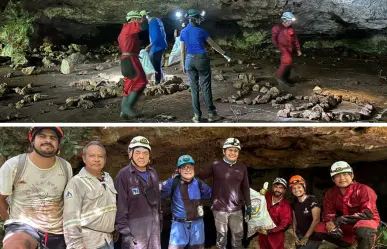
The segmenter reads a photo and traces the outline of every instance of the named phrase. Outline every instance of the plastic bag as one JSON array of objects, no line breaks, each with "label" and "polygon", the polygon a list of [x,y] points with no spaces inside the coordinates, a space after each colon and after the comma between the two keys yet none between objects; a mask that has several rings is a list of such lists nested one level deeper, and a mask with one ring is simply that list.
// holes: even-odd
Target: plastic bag
[{"label": "plastic bag", "polygon": [[174,64],[179,63],[181,60],[181,46],[180,37],[175,37],[175,42],[171,52],[168,59],[168,66],[170,66]]},{"label": "plastic bag", "polygon": [[[269,213],[267,209],[266,199],[264,195],[259,192],[255,191],[254,189],[250,189],[251,204],[252,208],[252,213],[251,218],[248,222],[248,230],[247,237],[250,237],[256,233],[260,228],[267,229],[272,229],[276,227],[276,226],[272,220]],[[263,189],[267,189],[267,185],[266,188]]]},{"label": "plastic bag", "polygon": [[142,65],[144,71],[148,80],[153,80],[155,77],[156,71],[153,66],[150,60],[150,57],[148,52],[144,49],[142,50],[141,50],[139,55],[140,57],[140,61]]}]

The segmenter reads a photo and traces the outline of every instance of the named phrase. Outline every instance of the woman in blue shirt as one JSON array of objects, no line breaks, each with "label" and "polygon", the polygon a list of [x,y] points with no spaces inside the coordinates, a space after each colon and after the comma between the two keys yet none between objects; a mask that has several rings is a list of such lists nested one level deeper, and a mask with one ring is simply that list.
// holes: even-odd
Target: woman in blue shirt
[{"label": "woman in blue shirt", "polygon": [[213,99],[211,85],[211,69],[209,57],[207,56],[205,48],[205,41],[219,53],[225,56],[225,51],[218,46],[204,29],[200,28],[200,25],[204,18],[198,10],[190,9],[187,14],[188,15],[189,23],[181,32],[180,38],[181,44],[181,65],[184,73],[188,72],[191,90],[192,102],[194,112],[194,116],[192,120],[196,123],[200,122],[201,120],[202,113],[200,109],[199,94],[199,81],[204,94],[204,98],[208,111],[208,121],[213,122],[221,119],[221,117],[217,115],[216,108],[213,103]]}]

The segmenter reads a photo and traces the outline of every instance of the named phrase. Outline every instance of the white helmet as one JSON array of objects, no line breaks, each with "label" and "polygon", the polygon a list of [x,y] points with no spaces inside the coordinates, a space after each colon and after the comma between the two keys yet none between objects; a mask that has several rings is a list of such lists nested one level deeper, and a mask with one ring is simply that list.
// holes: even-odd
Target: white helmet
[{"label": "white helmet", "polygon": [[352,168],[347,162],[343,161],[337,161],[339,162],[335,162],[331,167],[330,172],[331,177],[333,177],[338,174],[345,173],[353,173],[353,169]]},{"label": "white helmet", "polygon": [[278,177],[273,181],[273,185],[280,184],[282,184],[286,189],[287,187],[287,182],[284,178],[280,178]]},{"label": "white helmet", "polygon": [[150,152],[151,150],[150,144],[148,140],[148,139],[142,136],[135,136],[131,141],[128,147],[128,151],[130,151],[138,147],[142,147],[147,148]]},{"label": "white helmet", "polygon": [[234,138],[229,138],[224,142],[223,149],[226,149],[231,147],[238,148],[240,151],[241,149],[240,141],[238,139]]}]

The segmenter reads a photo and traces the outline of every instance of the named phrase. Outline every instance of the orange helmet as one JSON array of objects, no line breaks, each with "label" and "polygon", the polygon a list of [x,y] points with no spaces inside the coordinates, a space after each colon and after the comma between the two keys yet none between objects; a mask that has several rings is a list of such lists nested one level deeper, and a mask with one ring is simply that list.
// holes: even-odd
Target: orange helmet
[{"label": "orange helmet", "polygon": [[60,142],[64,135],[64,133],[61,127],[31,127],[31,128],[28,133],[28,135],[29,141],[33,142],[32,141],[37,133],[43,129],[49,129],[55,132],[58,137],[60,144]]},{"label": "orange helmet", "polygon": [[299,184],[303,186],[305,190],[306,188],[306,183],[304,179],[304,178],[299,175],[295,175],[291,177],[289,181],[289,186],[290,188],[295,185]]}]

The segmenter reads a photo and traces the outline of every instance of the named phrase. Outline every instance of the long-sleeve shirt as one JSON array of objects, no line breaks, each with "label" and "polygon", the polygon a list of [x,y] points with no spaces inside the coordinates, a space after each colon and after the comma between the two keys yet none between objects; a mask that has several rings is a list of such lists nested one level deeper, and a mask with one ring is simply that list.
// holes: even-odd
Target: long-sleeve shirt
[{"label": "long-sleeve shirt", "polygon": [[149,167],[147,169],[148,179],[146,184],[150,187],[153,186],[155,190],[159,204],[152,206],[148,203],[147,199],[144,193],[143,183],[139,181],[144,181],[141,177],[138,172],[132,164],[128,164],[125,168],[121,169],[115,179],[115,186],[118,193],[117,203],[116,228],[117,231],[123,234],[127,234],[131,233],[128,225],[130,221],[148,217],[153,217],[156,208],[158,214],[160,207],[160,197],[159,180],[157,172],[153,168]]},{"label": "long-sleeve shirt", "polygon": [[377,208],[376,204],[377,196],[374,190],[367,186],[357,182],[355,182],[349,186],[343,196],[339,187],[335,186],[327,191],[323,203],[323,207],[322,220],[325,222],[332,221],[338,216],[358,216],[362,214],[367,211],[372,213],[372,220],[375,220],[377,224],[380,222],[380,217]]},{"label": "long-sleeve shirt", "polygon": [[285,232],[292,222],[292,211],[291,206],[288,201],[283,199],[279,202],[273,205],[272,200],[272,193],[268,192],[265,196],[267,204],[267,207],[269,214],[276,226],[275,228],[271,229],[271,232],[274,233],[281,232]]},{"label": "long-sleeve shirt", "polygon": [[119,47],[122,53],[127,52],[138,54],[139,54],[141,48],[140,47],[140,41],[138,35],[138,34],[141,30],[141,26],[140,23],[135,22],[132,22],[128,23],[124,23],[121,32],[118,38]]},{"label": "long-sleeve shirt", "polygon": [[294,29],[290,26],[286,27],[282,24],[278,24],[272,28],[272,43],[277,47],[281,49],[286,49],[291,51],[293,47],[294,45],[299,52],[301,48]]},{"label": "long-sleeve shirt", "polygon": [[78,175],[74,176],[67,185],[64,194],[64,235],[67,246],[67,249],[92,249],[99,248],[112,241],[112,233],[114,230],[114,225],[117,208],[116,207],[116,192],[113,181],[109,174],[105,172],[103,174],[105,188],[98,178],[89,173],[85,168],[82,168]]},{"label": "long-sleeve shirt", "polygon": [[[202,181],[202,187],[201,192],[199,186],[198,181],[194,178],[192,182],[188,184],[184,183],[178,184],[174,192],[172,198],[172,211],[173,217],[180,219],[187,219],[187,212],[182,195],[181,190],[179,186],[185,184],[188,189],[189,200],[202,200],[211,198],[212,189],[206,184]],[[161,192],[161,198],[169,198],[171,194],[174,178],[169,178],[168,180],[163,182]]]},{"label": "long-sleeve shirt", "polygon": [[212,165],[206,168],[196,175],[203,180],[212,176],[213,176],[213,194],[212,192],[213,200],[213,210],[218,211],[229,212],[240,211],[244,203],[246,205],[251,205],[250,194],[250,186],[249,186],[247,169],[245,165],[239,163],[231,164],[227,163],[222,160],[218,160],[220,161],[215,161]]},{"label": "long-sleeve shirt", "polygon": [[153,53],[162,50],[166,49],[167,47],[166,35],[162,21],[158,18],[153,17],[149,23],[149,30],[150,40],[152,44],[152,46],[150,52]]}]

